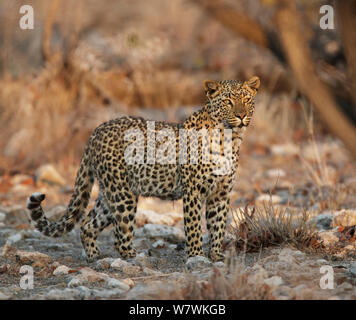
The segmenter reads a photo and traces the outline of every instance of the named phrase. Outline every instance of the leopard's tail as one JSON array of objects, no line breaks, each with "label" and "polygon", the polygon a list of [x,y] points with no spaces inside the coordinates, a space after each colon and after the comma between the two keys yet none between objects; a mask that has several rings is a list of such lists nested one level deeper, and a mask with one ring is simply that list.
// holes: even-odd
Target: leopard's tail
[{"label": "leopard's tail", "polygon": [[27,208],[30,212],[31,219],[35,224],[36,229],[46,236],[55,237],[60,237],[73,229],[75,225],[82,217],[88,204],[92,187],[94,182],[94,175],[90,168],[85,154],[83,155],[77,175],[75,185],[75,189],[64,215],[59,221],[53,222],[48,220],[44,213],[41,203],[45,198],[45,194],[39,193],[33,193],[27,200]]}]

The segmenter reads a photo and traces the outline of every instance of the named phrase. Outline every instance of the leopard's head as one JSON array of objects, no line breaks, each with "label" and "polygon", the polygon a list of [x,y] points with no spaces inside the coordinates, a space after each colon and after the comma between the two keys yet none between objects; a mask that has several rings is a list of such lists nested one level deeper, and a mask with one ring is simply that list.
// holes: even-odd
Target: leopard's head
[{"label": "leopard's head", "polygon": [[244,82],[235,80],[228,80],[220,81],[206,80],[204,83],[204,87],[208,100],[208,108],[210,116],[214,121],[225,123],[232,127],[247,127],[249,124],[255,108],[253,99],[257,92],[260,85],[260,80],[256,75],[250,79]]}]

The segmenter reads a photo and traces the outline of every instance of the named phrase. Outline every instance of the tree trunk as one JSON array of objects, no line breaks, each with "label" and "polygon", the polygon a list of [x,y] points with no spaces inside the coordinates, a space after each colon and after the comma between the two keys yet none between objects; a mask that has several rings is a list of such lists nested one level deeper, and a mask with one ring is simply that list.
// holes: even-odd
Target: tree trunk
[{"label": "tree trunk", "polygon": [[279,29],[281,42],[285,52],[288,61],[294,73],[298,86],[315,107],[321,118],[335,136],[341,139],[356,160],[356,130],[347,117],[342,113],[329,90],[321,81],[318,77],[315,70],[309,46],[301,26],[302,19],[297,9],[294,1],[286,0],[279,0],[280,8],[276,14],[276,22]]},{"label": "tree trunk", "polygon": [[340,34],[343,42],[344,50],[346,58],[348,65],[349,74],[348,74],[351,84],[351,95],[352,97],[354,110],[356,115],[356,0],[337,0],[336,3],[336,8],[337,18],[338,25],[341,30]]},{"label": "tree trunk", "polygon": [[262,29],[260,25],[250,18],[245,14],[237,11],[229,5],[225,4],[220,0],[194,0],[193,2],[198,5],[203,9],[210,15],[218,21],[228,29],[234,33],[239,35],[243,38],[247,39],[262,47],[268,48],[268,40],[263,29]]}]

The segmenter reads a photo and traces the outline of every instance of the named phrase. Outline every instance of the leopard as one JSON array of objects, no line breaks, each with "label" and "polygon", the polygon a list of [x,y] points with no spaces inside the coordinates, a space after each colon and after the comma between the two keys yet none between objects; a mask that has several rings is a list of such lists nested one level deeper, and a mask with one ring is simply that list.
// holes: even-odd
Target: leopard
[{"label": "leopard", "polygon": [[[41,205],[46,194],[35,192],[29,196],[26,204],[31,222],[44,236],[59,237],[69,232],[80,222],[80,238],[88,262],[93,262],[101,256],[97,243],[97,237],[108,226],[113,225],[114,245],[122,259],[135,258],[136,252],[133,243],[136,221],[137,206],[139,197],[157,197],[164,200],[175,200],[182,199],[185,237],[185,249],[187,257],[204,256],[203,247],[202,217],[204,208],[209,241],[208,256],[212,261],[224,261],[223,241],[226,231],[227,219],[230,208],[230,197],[236,181],[240,146],[246,129],[250,124],[255,108],[255,97],[260,86],[260,77],[254,76],[246,81],[234,80],[205,80],[203,85],[207,101],[202,108],[194,112],[182,122],[176,123],[147,120],[138,117],[126,116],[110,120],[99,125],[91,134],[85,146],[75,181],[73,193],[63,216],[57,221],[48,220]],[[85,215],[95,179],[98,183],[99,191],[92,209]]]}]

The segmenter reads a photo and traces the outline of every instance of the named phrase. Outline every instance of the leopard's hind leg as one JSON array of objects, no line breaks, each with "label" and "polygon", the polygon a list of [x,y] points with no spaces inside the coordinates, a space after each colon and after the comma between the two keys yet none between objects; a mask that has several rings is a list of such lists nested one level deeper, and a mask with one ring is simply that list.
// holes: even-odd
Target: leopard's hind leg
[{"label": "leopard's hind leg", "polygon": [[136,221],[135,217],[137,208],[138,197],[129,190],[121,190],[121,191],[116,198],[116,209],[114,213],[114,223],[115,247],[123,259],[132,258],[136,256],[136,251],[133,245],[133,240],[134,232]]},{"label": "leopard's hind leg", "polygon": [[106,203],[104,198],[100,192],[99,196],[96,200],[94,208],[90,210],[89,214],[83,222],[81,226],[81,241],[87,256],[87,261],[91,262],[97,259],[100,253],[97,244],[97,238],[100,232],[112,223],[113,223],[113,218],[111,213]]},{"label": "leopard's hind leg", "polygon": [[112,181],[111,187],[105,189],[105,197],[113,217],[114,232],[115,240],[115,247],[123,259],[124,258],[131,258],[136,256],[136,252],[133,246],[133,240],[134,230],[136,222],[135,217],[137,208],[138,196],[131,191],[126,181]]}]

